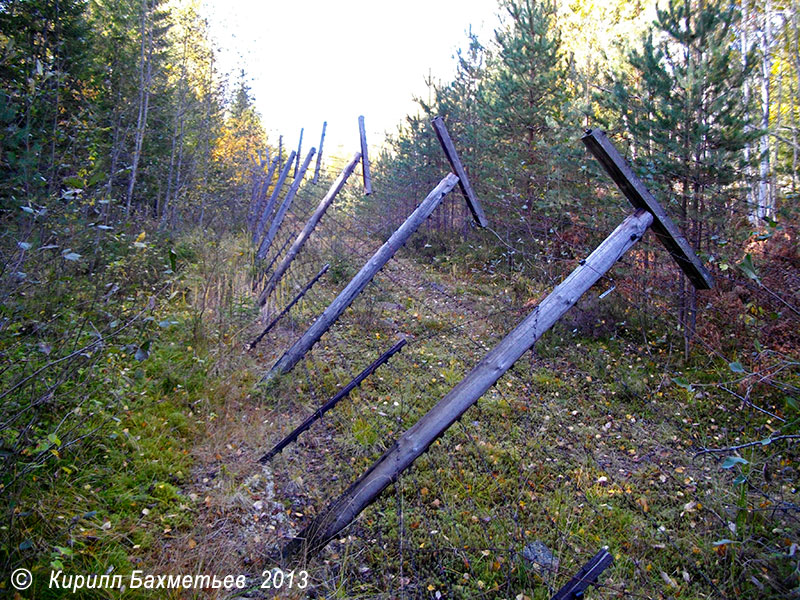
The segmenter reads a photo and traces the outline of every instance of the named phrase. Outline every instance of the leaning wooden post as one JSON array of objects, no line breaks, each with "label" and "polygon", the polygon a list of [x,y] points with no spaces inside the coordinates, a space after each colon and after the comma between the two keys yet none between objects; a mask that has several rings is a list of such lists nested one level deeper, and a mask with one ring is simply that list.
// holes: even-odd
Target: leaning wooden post
[{"label": "leaning wooden post", "polygon": [[256,244],[260,240],[267,222],[281,191],[290,170],[294,157],[294,151],[292,151],[280,174],[272,193],[258,220],[257,225],[253,234],[253,243]]},{"label": "leaning wooden post", "polygon": [[256,221],[261,214],[264,204],[266,201],[268,191],[275,171],[279,163],[279,158],[275,157],[270,164],[266,177],[259,191],[259,195],[251,219],[251,228],[255,227]]},{"label": "leaning wooden post", "polygon": [[294,259],[299,253],[323,216],[331,205],[353,171],[361,157],[360,153],[356,153],[353,159],[343,170],[320,203],[315,211],[306,223],[303,229],[297,237],[282,261],[271,276],[259,298],[259,304],[263,306],[269,296],[276,287]]},{"label": "leaning wooden post", "polygon": [[598,129],[588,129],[582,139],[584,143],[601,164],[634,207],[647,209],[654,216],[653,231],[693,284],[698,289],[710,289],[713,285],[713,278],[697,256],[686,239],[662,207],[632,170],[603,132]]},{"label": "leaning wooden post", "polygon": [[274,239],[282,224],[283,220],[297,193],[304,177],[306,171],[315,153],[315,149],[311,148],[299,172],[295,177],[293,182],[283,202],[276,213],[272,221],[267,234],[260,245],[256,255],[257,260],[265,258]]},{"label": "leaning wooden post", "polygon": [[[282,554],[285,559],[312,554],[321,549],[346,526],[425,451],[440,436],[474,404],[538,339],[636,243],[655,220],[649,204],[630,215],[558,286],[510,333],[502,340],[443,398],[427,413],[400,437],[394,445],[335,501],[320,513],[302,532],[284,547]],[[693,270],[702,265],[687,244],[688,255],[678,261],[682,268]],[[650,195],[666,232],[678,230]],[[638,181],[632,173],[621,170],[626,184],[632,186]],[[606,148],[601,154],[612,157],[617,168],[625,163],[617,153],[618,161]],[[710,286],[710,279],[695,271],[692,278]]]},{"label": "leaning wooden post", "polygon": [[321,162],[323,154],[323,147],[327,124],[326,120],[323,124],[322,133],[319,146],[315,168],[315,171],[312,183],[315,184],[317,183],[321,166]]},{"label": "leaning wooden post", "polygon": [[369,160],[368,156],[364,117],[360,115],[358,119],[359,125],[360,138],[362,161],[362,170],[365,195],[370,195],[372,191]]},{"label": "leaning wooden post", "polygon": [[304,128],[301,128],[300,136],[299,141],[298,148],[296,154],[295,170],[294,171],[293,177],[297,177],[298,170],[300,162],[301,153]]},{"label": "leaning wooden post", "polygon": [[452,174],[448,174],[429,194],[404,222],[367,262],[348,284],[290,349],[286,351],[267,374],[263,377],[262,381],[270,380],[278,374],[290,371],[333,324],[380,270],[428,217],[440,203],[445,195],[456,185],[458,178]]},{"label": "leaning wooden post", "polygon": [[470,183],[465,170],[447,130],[442,117],[435,117],[432,122],[434,129],[442,147],[446,157],[453,169],[453,171],[459,178],[459,186],[476,223],[481,227],[487,227],[487,220],[475,193]]}]

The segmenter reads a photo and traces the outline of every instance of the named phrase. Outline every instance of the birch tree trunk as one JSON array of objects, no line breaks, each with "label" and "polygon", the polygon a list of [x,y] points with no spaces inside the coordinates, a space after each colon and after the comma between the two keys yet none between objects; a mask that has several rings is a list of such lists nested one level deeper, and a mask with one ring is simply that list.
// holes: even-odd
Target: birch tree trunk
[{"label": "birch tree trunk", "polygon": [[152,27],[148,27],[149,15],[151,8],[147,0],[142,0],[140,23],[140,33],[141,37],[140,56],[139,107],[138,111],[137,126],[135,134],[135,145],[132,159],[131,170],[126,199],[126,218],[130,215],[131,207],[146,126],[150,95],[150,85],[152,78],[152,64],[153,36]]},{"label": "birch tree trunk", "polygon": [[772,65],[772,0],[767,0],[764,6],[763,26],[759,38],[759,42],[761,54],[761,127],[763,132],[759,145],[760,156],[759,171],[758,200],[756,216],[756,224],[760,224],[765,217],[772,216],[774,207],[773,192],[770,179],[771,169],[769,136],[770,122],[770,81]]}]

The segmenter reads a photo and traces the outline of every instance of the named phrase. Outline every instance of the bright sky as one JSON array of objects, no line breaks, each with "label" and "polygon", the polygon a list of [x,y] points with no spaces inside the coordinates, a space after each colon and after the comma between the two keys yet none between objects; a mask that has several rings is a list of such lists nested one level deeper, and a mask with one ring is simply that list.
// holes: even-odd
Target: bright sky
[{"label": "bright sky", "polygon": [[324,151],[348,157],[358,149],[358,116],[364,114],[369,146],[379,145],[385,131],[391,133],[409,112],[414,111],[413,96],[427,97],[425,79],[430,71],[435,78],[447,81],[454,75],[456,50],[467,45],[467,31],[470,25],[484,43],[498,22],[496,0],[302,0],[203,0],[211,25],[212,34],[219,48],[219,70],[237,72],[244,67],[259,111],[268,130],[270,143],[277,144],[279,134],[284,135],[284,144],[296,148],[301,127],[305,128],[302,148],[318,147],[323,121],[328,122]]}]

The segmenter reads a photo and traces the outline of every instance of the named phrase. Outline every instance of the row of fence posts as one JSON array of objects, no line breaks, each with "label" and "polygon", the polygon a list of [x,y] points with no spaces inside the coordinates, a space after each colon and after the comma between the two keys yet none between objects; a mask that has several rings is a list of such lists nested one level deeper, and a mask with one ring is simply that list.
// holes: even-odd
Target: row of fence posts
[{"label": "row of fence posts", "polygon": [[[323,548],[364,510],[511,368],[513,364],[640,240],[650,227],[696,288],[707,289],[713,285],[712,278],[677,227],[601,130],[589,129],[581,139],[633,206],[634,211],[497,345],[431,409],[397,439],[391,447],[338,498],[325,507],[280,553],[286,562],[309,557]],[[445,176],[310,325],[263,376],[264,382],[291,371],[324,335],[380,271],[434,211],[448,193],[458,186],[477,227],[487,227],[487,219],[441,116],[431,123],[453,172]],[[297,152],[292,152],[284,164],[268,198],[268,191],[278,167],[281,154],[270,162],[265,176],[254,181],[249,218],[257,266],[266,258],[316,151],[312,147],[301,166],[302,132]],[[279,250],[265,269],[258,269],[254,290],[265,275],[267,279],[258,294],[258,305],[264,306],[358,165],[362,166],[364,195],[373,193],[363,117],[359,117],[360,152],[344,167],[272,273],[266,274],[284,250]],[[260,462],[268,462],[407,344],[403,339],[392,346],[262,457]],[[581,597],[584,591],[614,559],[603,548],[552,598],[562,600]],[[286,313],[301,299],[329,269],[327,263],[274,318],[247,348],[253,349]],[[293,181],[279,206],[277,202],[294,163]],[[313,183],[318,181],[322,152],[318,153]],[[261,174],[268,161],[268,155],[260,161]],[[327,126],[325,122],[320,143],[321,150]]]}]

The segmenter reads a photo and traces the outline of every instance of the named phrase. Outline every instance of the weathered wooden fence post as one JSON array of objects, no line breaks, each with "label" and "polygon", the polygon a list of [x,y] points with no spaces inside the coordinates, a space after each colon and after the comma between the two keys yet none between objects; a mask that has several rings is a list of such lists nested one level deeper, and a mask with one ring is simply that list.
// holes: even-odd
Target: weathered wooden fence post
[{"label": "weathered wooden fence post", "polygon": [[[313,554],[323,547],[345,527],[457,420],[529,349],[565,313],[637,242],[656,219],[650,209],[655,209],[663,231],[680,233],[648,191],[645,206],[637,208],[560,284],[512,331],[502,340],[445,396],[398,439],[395,444],[336,500],[325,509],[295,538],[282,549],[283,558],[291,559],[301,554]],[[600,132],[588,130],[583,142],[592,149],[592,139],[602,148],[596,151],[613,165],[622,185],[637,189],[643,199],[646,189]],[[670,242],[684,254],[677,263],[691,278],[704,286],[711,286],[710,277],[690,247],[673,238]]]},{"label": "weathered wooden fence post", "polygon": [[295,167],[293,175],[296,179],[297,175],[299,166],[302,147],[304,128],[301,128],[299,140],[298,148],[296,152],[296,158]]},{"label": "weathered wooden fence post", "polygon": [[361,149],[363,182],[365,195],[369,195],[372,193],[372,189],[370,171],[370,166],[366,138],[364,116],[359,116],[358,120],[359,124],[360,141]]},{"label": "weathered wooden fence post", "polygon": [[274,239],[283,222],[283,220],[297,193],[304,177],[306,171],[315,152],[315,148],[311,148],[288,192],[271,223],[267,234],[264,238],[256,254],[256,259],[261,259],[265,258]]},{"label": "weathered wooden fence post", "polygon": [[589,129],[581,139],[601,164],[634,207],[647,209],[654,216],[653,231],[693,284],[698,289],[710,289],[713,285],[713,278],[704,266],[686,239],[662,207],[632,170],[601,130],[597,129]]},{"label": "weathered wooden fence post", "polygon": [[452,174],[448,174],[429,194],[417,208],[367,262],[348,284],[289,350],[285,352],[268,373],[263,377],[262,381],[270,380],[278,374],[290,371],[303,357],[332,325],[374,277],[377,272],[382,268],[417,229],[430,215],[440,203],[445,195],[456,185],[458,178]]},{"label": "weathered wooden fence post", "polygon": [[470,183],[465,170],[447,130],[443,120],[440,116],[433,119],[432,123],[438,139],[449,162],[454,172],[459,178],[459,186],[476,223],[481,227],[486,227],[487,223],[485,215],[474,191]]},{"label": "weathered wooden fence post", "polygon": [[256,220],[260,217],[265,202],[274,173],[279,163],[279,158],[276,156],[271,163],[265,178],[259,190],[255,205],[250,218],[250,228],[253,229],[256,224]]},{"label": "weathered wooden fence post", "polygon": [[322,132],[317,157],[314,176],[312,182],[315,185],[318,181],[319,175],[323,153],[323,147],[325,136],[327,123],[326,120],[323,124]]},{"label": "weathered wooden fence post", "polygon": [[281,172],[272,193],[257,222],[257,225],[253,233],[253,243],[256,244],[262,237],[264,229],[287,177],[293,160],[295,155],[292,151]]},{"label": "weathered wooden fence post", "polygon": [[320,203],[299,234],[283,259],[271,276],[259,298],[259,304],[263,306],[269,296],[276,287],[294,259],[299,253],[317,225],[353,172],[360,158],[360,153],[356,153],[353,159],[343,170]]}]

